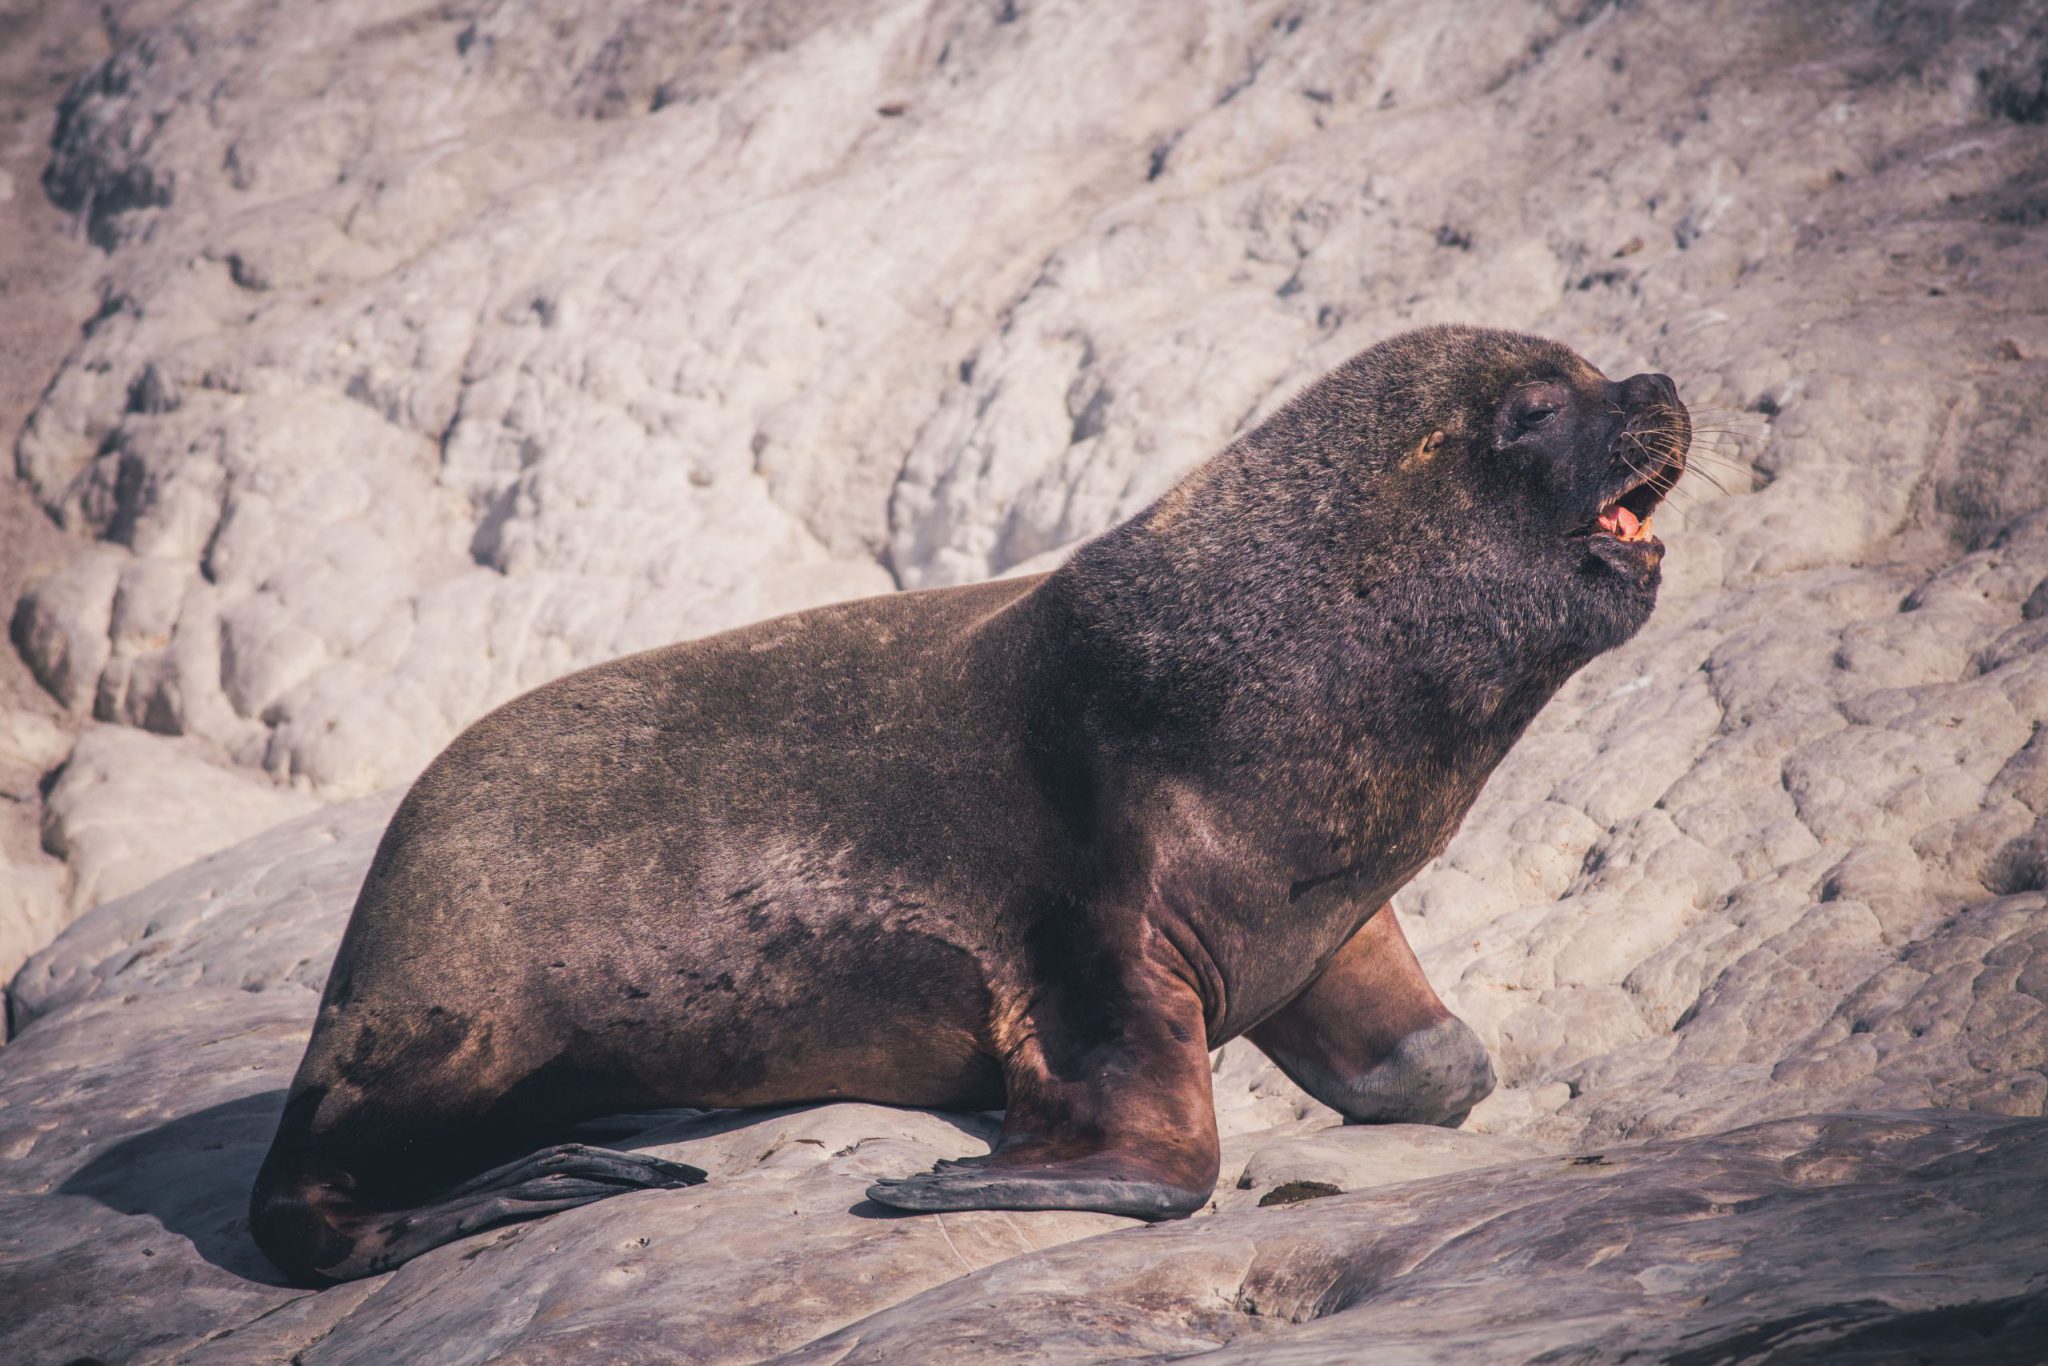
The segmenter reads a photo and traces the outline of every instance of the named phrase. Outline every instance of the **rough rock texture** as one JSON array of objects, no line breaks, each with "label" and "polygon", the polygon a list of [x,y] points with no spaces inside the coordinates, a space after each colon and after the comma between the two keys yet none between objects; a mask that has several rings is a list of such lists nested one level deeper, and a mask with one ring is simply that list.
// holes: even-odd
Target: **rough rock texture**
[{"label": "rough rock texture", "polygon": [[0,973],[9,976],[78,914],[103,901],[119,897],[214,852],[320,805],[315,798],[272,783],[265,775],[225,765],[201,740],[158,736],[118,726],[92,726],[75,740],[52,721],[34,712],[0,713],[0,799],[40,800],[41,847],[65,863],[25,860],[9,869],[0,896]]},{"label": "rough rock texture", "polygon": [[44,806],[44,847],[65,858],[74,871],[73,906],[82,909],[126,894],[200,858],[318,806],[314,798],[217,765],[202,744],[103,725],[86,731],[74,744]]},{"label": "rough rock texture", "polygon": [[2048,799],[2048,653],[2023,604],[2048,577],[2048,519],[2035,514],[1930,577],[1884,569],[1810,571],[1739,595],[1675,603],[1637,646],[1588,668],[1500,772],[1453,847],[1407,894],[1427,968],[1492,1046],[1506,1084],[1486,1122],[1537,1136],[1579,1143],[1712,1130],[1749,1118],[1805,1112],[1818,1104],[1891,1107],[1937,1105],[2038,1116],[2048,1095],[2048,918],[2043,918]]},{"label": "rough rock texture", "polygon": [[1437,1362],[1654,1360],[1691,1365],[1751,1360],[2036,1361],[2048,1326],[2048,1296],[2040,1292],[2037,1182],[2048,1172],[2048,1127],[2036,1122],[1888,1114],[1782,1120],[1713,1138],[1517,1164],[1280,1211],[1252,1211],[1010,1259],[901,1304],[779,1360],[834,1363],[1177,1358],[1302,1364],[1354,1359]]},{"label": "rough rock texture", "polygon": [[1503,3],[1484,24],[1417,3],[1356,22],[1342,6],[692,5],[511,3],[422,10],[405,0],[306,10],[279,0],[190,0],[114,19],[115,55],[67,95],[44,185],[109,253],[101,309],[17,443],[19,472],[65,524],[108,545],[33,593],[16,628],[36,672],[70,705],[155,730],[196,733],[335,795],[402,780],[482,707],[573,665],[844,593],[980,577],[1072,541],[1134,511],[1247,419],[1341,356],[1403,324],[1469,316],[1565,335],[1618,371],[1649,363],[1680,375],[1694,400],[1769,411],[1731,442],[1746,467],[1676,541],[1683,588],[1748,598],[1816,568],[1868,560],[1905,521],[1973,544],[2042,500],[2041,439],[2026,419],[2048,347],[2034,299],[2042,197],[2038,15],[2014,6],[1692,6],[1682,14]]},{"label": "rough rock texture", "polygon": [[[106,42],[87,0],[0,0],[0,321],[0,444],[8,448],[77,337],[79,323],[93,312],[96,254],[70,230],[70,219],[35,190],[56,121],[56,102],[72,79],[106,54]],[[44,778],[68,754],[68,734],[75,726],[13,650],[0,648],[0,974],[11,975],[29,953],[47,943],[69,916],[71,879],[63,863],[41,848],[41,791]],[[0,477],[0,621],[7,619],[21,590],[66,564],[80,549],[78,538],[64,535],[23,482]]]},{"label": "rough rock texture", "polygon": [[[1668,371],[1699,413],[1698,472],[1659,530],[1670,544],[1664,604],[1641,638],[1581,674],[1507,760],[1450,849],[1398,903],[1432,977],[1493,1048],[1505,1084],[1462,1135],[1343,1132],[1243,1049],[1218,1059],[1229,1166],[1213,1218],[1024,1255],[1110,1226],[1072,1216],[876,1220],[853,1209],[861,1180],[980,1142],[984,1122],[852,1109],[684,1123],[645,1136],[722,1174],[703,1190],[637,1196],[437,1252],[387,1278],[308,1297],[267,1285],[238,1226],[240,1192],[297,1053],[333,939],[389,798],[314,814],[90,913],[14,980],[15,1041],[0,1053],[1,1298],[0,1352],[172,1359],[228,1328],[204,1359],[377,1359],[430,1340],[458,1359],[603,1353],[753,1359],[847,1329],[832,1351],[971,1355],[977,1298],[1052,1356],[1254,1348],[1327,1357],[1364,1338],[1419,1356],[1865,1354],[1903,1333],[1942,1345],[2040,1329],[2040,1150],[2048,1072],[2048,4],[1493,4],[1487,13],[1393,4],[649,3],[159,0],[110,12],[112,55],[64,98],[43,187],[104,253],[103,303],[15,445],[18,472],[75,546],[9,617],[22,658],[75,718],[187,737],[327,800],[388,787],[491,702],[577,664],[827,597],[1012,572],[1129,513],[1320,369],[1401,326],[1464,318],[1555,334],[1611,372]],[[1344,1196],[1383,1167],[1427,1183]]]},{"label": "rough rock texture", "polygon": [[[34,951],[46,945],[69,919],[69,901],[64,865],[18,846],[28,843],[17,830],[7,843],[17,847],[0,847],[0,934],[0,974],[10,977]],[[0,805],[12,817],[39,806],[44,779],[66,760],[72,747],[71,738],[55,720],[37,710],[0,711]]]}]

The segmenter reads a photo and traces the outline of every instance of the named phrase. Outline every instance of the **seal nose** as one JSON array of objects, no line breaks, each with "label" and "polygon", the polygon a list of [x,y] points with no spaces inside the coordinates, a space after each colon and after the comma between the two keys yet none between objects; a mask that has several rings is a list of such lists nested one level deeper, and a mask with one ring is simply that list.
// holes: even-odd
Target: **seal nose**
[{"label": "seal nose", "polygon": [[1675,383],[1666,375],[1659,373],[1642,373],[1631,377],[1623,383],[1624,400],[1632,407],[1641,407],[1656,403],[1676,404],[1678,400]]}]

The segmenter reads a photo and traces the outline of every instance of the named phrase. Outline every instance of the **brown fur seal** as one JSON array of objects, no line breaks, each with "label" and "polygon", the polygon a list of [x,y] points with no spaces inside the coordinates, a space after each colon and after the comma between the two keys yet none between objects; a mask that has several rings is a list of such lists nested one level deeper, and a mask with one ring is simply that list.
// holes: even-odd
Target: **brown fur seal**
[{"label": "brown fur seal", "polygon": [[365,1276],[475,1230],[635,1189],[690,1184],[701,1171],[636,1154],[551,1142],[574,1120],[651,1107],[772,1105],[840,1099],[1008,1112],[993,1155],[878,1184],[872,1198],[903,1209],[1072,1208],[1171,1218],[1200,1207],[1218,1174],[1208,1051],[1245,1033],[1311,1093],[1352,1118],[1456,1121],[1492,1084],[1483,1049],[1431,992],[1385,904],[1447,842],[1491,770],[1566,677],[1637,630],[1652,610],[1662,553],[1647,518],[1681,474],[1691,427],[1669,379],[1651,374],[1611,383],[1563,345],[1501,332],[1439,327],[1394,338],[1352,359],[1053,574],[834,605],[588,669],[516,699],[467,730],[420,777],[386,830],[357,902],[251,1206],[254,1237],[280,1267],[306,1282]]}]

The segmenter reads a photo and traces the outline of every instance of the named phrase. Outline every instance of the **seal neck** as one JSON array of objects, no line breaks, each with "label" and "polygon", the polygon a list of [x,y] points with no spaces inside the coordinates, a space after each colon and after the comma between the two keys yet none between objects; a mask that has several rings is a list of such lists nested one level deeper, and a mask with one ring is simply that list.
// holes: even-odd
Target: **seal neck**
[{"label": "seal neck", "polygon": [[1570,605],[1540,583],[1509,576],[1513,558],[1471,554],[1452,530],[1413,526],[1398,488],[1371,498],[1334,484],[1270,477],[1235,449],[1195,474],[1195,496],[1163,504],[1084,547],[1034,592],[1066,699],[1058,714],[1083,721],[1075,741],[1091,753],[1119,755],[1117,769],[1151,776],[1119,800],[1140,800],[1151,785],[1191,789],[1260,833],[1276,872],[1305,887],[1295,909],[1389,892],[1444,848],[1487,777],[1560,685],[1604,646],[1575,631]]},{"label": "seal neck", "polygon": [[1147,512],[1086,545],[1043,585],[1093,666],[1099,702],[1135,730],[1166,728],[1212,749],[1219,738],[1329,746],[1365,743],[1484,756],[1489,769],[1559,686],[1606,645],[1577,630],[1568,584],[1536,582],[1507,556],[1475,552],[1473,532],[1421,517],[1392,470],[1357,488],[1339,467],[1309,459],[1281,462],[1243,441],[1196,471]]}]

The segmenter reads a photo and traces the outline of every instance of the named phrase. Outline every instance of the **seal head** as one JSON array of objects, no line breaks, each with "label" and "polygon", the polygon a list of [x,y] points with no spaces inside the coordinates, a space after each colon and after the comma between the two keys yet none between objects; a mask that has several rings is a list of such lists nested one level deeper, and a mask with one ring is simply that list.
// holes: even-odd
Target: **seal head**
[{"label": "seal head", "polygon": [[1654,604],[1664,546],[1651,532],[1651,516],[1683,473],[1692,431],[1671,379],[1650,373],[1612,382],[1567,346],[1535,337],[1467,327],[1437,327],[1395,337],[1358,355],[1295,400],[1288,410],[1246,440],[1266,460],[1304,455],[1311,472],[1327,451],[1336,492],[1372,503],[1360,519],[1374,550],[1360,561],[1382,571],[1401,568],[1426,574],[1453,568],[1495,590],[1550,599],[1582,630],[1593,653],[1620,643],[1644,623]]},{"label": "seal head", "polygon": [[[1565,345],[1511,332],[1445,325],[1400,335],[1360,353],[1312,385],[1169,492],[1151,511],[1081,549],[1060,576],[1085,616],[1116,624],[1096,637],[1118,641],[1125,657],[1108,668],[1119,694],[1158,708],[1183,730],[1234,693],[1288,696],[1287,716],[1320,701],[1353,707],[1341,731],[1384,736],[1447,706],[1481,724],[1490,740],[1519,733],[1502,706],[1526,720],[1572,671],[1636,633],[1654,608],[1663,551],[1650,517],[1684,471],[1691,426],[1670,379],[1651,373],[1612,382]],[[1341,697],[1306,686],[1311,670]]]}]

